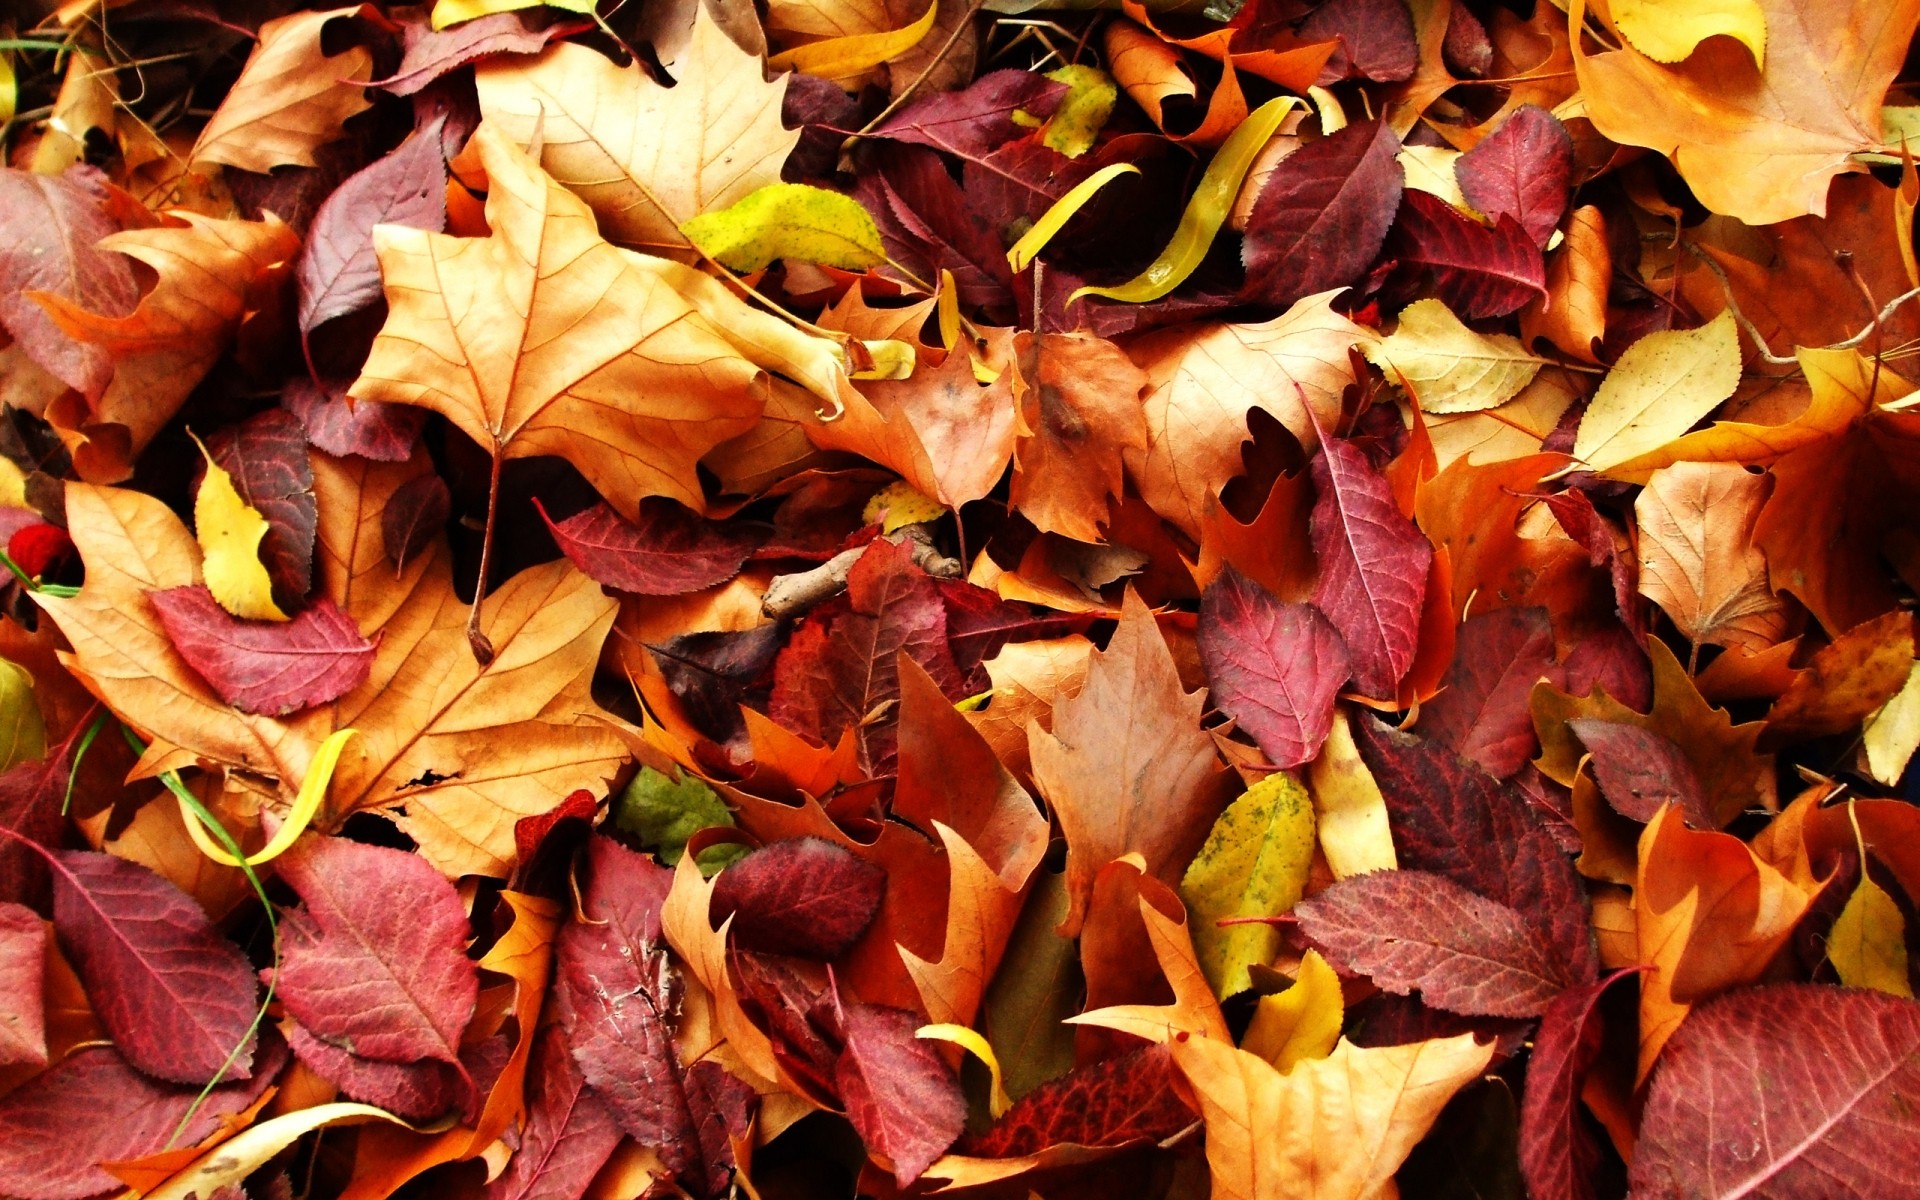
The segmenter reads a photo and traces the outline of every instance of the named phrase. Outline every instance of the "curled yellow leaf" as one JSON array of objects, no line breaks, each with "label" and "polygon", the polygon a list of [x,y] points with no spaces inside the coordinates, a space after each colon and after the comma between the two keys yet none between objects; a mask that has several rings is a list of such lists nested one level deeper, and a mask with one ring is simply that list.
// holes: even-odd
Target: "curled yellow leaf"
[{"label": "curled yellow leaf", "polygon": [[850,80],[913,49],[931,30],[936,19],[938,3],[930,3],[924,15],[908,26],[895,30],[831,38],[796,47],[771,57],[767,65],[774,71],[793,70],[839,82]]},{"label": "curled yellow leaf", "polygon": [[761,187],[727,208],[701,214],[682,223],[679,230],[704,254],[736,272],[758,271],[777,259],[816,263],[857,272],[885,263],[886,256],[877,225],[857,200],[841,193],[804,184],[778,183]]},{"label": "curled yellow leaf", "polygon": [[345,744],[358,731],[349,727],[335,732],[325,740],[310,765],[294,804],[285,821],[266,846],[243,860],[236,858],[212,839],[200,816],[183,797],[176,797],[189,837],[208,858],[227,867],[258,866],[274,859],[291,847],[310,824],[324,798]]},{"label": "curled yellow leaf", "polygon": [[1004,1115],[1013,1104],[1005,1090],[1000,1066],[992,1046],[981,1034],[965,1026],[954,1024],[930,1024],[916,1029],[916,1038],[945,1041],[959,1046],[971,1053],[987,1067],[991,1078],[990,1107],[991,1115],[996,1119]]},{"label": "curled yellow leaf", "polygon": [[1132,164],[1111,164],[1094,173],[1070,190],[1051,206],[1012,247],[1006,255],[1010,266],[1015,273],[1025,270],[1044,247],[1075,214],[1098,192],[1114,179],[1126,173],[1139,174],[1139,168]]},{"label": "curled yellow leaf", "polygon": [[195,534],[204,554],[203,571],[206,586],[220,605],[237,618],[285,622],[290,619],[272,600],[272,581],[259,556],[259,548],[270,526],[265,517],[241,498],[228,472],[218,465],[201,445],[208,469],[195,501]]}]

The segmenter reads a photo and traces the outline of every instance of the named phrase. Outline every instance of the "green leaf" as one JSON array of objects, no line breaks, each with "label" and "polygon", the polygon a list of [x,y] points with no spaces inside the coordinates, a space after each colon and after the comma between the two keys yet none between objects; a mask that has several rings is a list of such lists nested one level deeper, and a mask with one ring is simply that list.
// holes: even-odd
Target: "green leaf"
[{"label": "green leaf", "polygon": [[[707,784],[691,775],[674,780],[650,767],[643,767],[612,805],[612,816],[617,826],[639,838],[643,844],[657,850],[667,865],[678,864],[690,837],[703,830],[718,827],[735,828],[734,815]],[[709,847],[695,857],[704,875],[710,875],[744,855],[747,847],[728,844]]]},{"label": "green leaf", "polygon": [[34,695],[32,675],[7,659],[0,658],[0,772],[18,763],[42,759],[46,752],[46,730]]},{"label": "green leaf", "polygon": [[1223,223],[1257,154],[1271,138],[1287,114],[1298,102],[1294,97],[1276,97],[1253,111],[1226,140],[1206,170],[1167,247],[1138,277],[1113,287],[1083,287],[1070,294],[1068,303],[1084,295],[1095,295],[1132,303],[1145,303],[1165,296],[1187,279],[1200,264]]},{"label": "green leaf", "polygon": [[1181,881],[1180,894],[1190,911],[1189,924],[1200,964],[1219,997],[1227,997],[1250,987],[1249,965],[1270,962],[1280,946],[1280,934],[1272,925],[1255,923],[1218,926],[1219,919],[1235,917],[1278,917],[1290,911],[1304,891],[1315,841],[1313,805],[1305,788],[1287,772],[1276,772],[1253,786],[1221,814]]},{"label": "green leaf", "polygon": [[1076,158],[1089,150],[1114,109],[1118,92],[1113,78],[1097,68],[1083,65],[1069,65],[1047,73],[1047,79],[1066,85],[1069,90],[1047,124],[1042,137],[1043,144],[1069,158]]},{"label": "green leaf", "polygon": [[808,185],[780,183],[760,188],[728,208],[695,216],[679,227],[702,253],[739,273],[759,270],[778,258],[809,262],[850,270],[864,270],[885,263],[885,253],[876,224],[856,200],[839,193]]}]

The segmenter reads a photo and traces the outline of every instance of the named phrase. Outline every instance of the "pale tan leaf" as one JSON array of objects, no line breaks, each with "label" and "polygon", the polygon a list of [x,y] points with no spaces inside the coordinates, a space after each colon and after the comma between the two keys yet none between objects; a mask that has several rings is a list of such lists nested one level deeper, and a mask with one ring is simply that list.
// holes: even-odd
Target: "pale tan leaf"
[{"label": "pale tan leaf", "polygon": [[1527,351],[1516,337],[1503,333],[1483,334],[1470,329],[1439,300],[1430,298],[1415,301],[1400,312],[1394,332],[1383,340],[1366,345],[1366,356],[1406,390],[1425,413],[1445,414],[1472,412],[1498,407],[1518,395],[1536,376],[1545,361]]},{"label": "pale tan leaf", "polygon": [[1766,476],[1750,474],[1737,464],[1680,463],[1656,471],[1634,504],[1639,531],[1638,554],[1641,566],[1639,591],[1660,606],[1689,640],[1758,651],[1776,643],[1786,635],[1787,605],[1769,587],[1765,556],[1752,542],[1753,528],[1770,490]]},{"label": "pale tan leaf", "polygon": [[1732,395],[1740,380],[1741,354],[1734,320],[1730,310],[1695,330],[1654,332],[1641,338],[1624,352],[1593,397],[1576,434],[1574,456],[1599,472],[1670,443]]},{"label": "pale tan leaf", "polygon": [[315,166],[314,149],[341,136],[343,121],[370,107],[363,84],[371,78],[372,56],[367,47],[355,45],[332,57],[322,53],[322,34],[329,21],[361,13],[363,5],[283,16],[260,25],[258,40],[239,77],[203,129],[188,157],[189,163],[216,162],[263,174],[283,165]]}]

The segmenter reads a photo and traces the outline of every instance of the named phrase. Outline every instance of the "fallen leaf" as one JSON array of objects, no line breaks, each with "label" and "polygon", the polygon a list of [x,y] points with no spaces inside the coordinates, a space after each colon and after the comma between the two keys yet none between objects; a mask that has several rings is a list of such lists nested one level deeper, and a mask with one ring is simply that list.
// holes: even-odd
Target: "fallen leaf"
[{"label": "fallen leaf", "polygon": [[1290,153],[1263,182],[1246,228],[1241,255],[1246,271],[1245,295],[1263,302],[1284,307],[1311,295],[1354,283],[1378,253],[1399,206],[1403,172],[1396,158],[1401,143],[1385,120],[1351,125]]},{"label": "fallen leaf", "polygon": [[1680,63],[1689,57],[1703,40],[1716,35],[1728,36],[1748,47],[1756,64],[1764,66],[1767,40],[1766,15],[1757,0],[1687,0],[1679,4],[1656,4],[1643,0],[1622,0],[1612,6],[1612,18],[1622,34],[1645,56],[1659,63]]},{"label": "fallen leaf", "polygon": [[1915,656],[1915,629],[1911,614],[1895,611],[1851,629],[1817,652],[1780,697],[1767,717],[1766,738],[1768,746],[1809,738],[1851,732],[1904,687]]},{"label": "fallen leaf", "polygon": [[1386,241],[1384,255],[1397,261],[1402,275],[1414,282],[1419,291],[1432,293],[1458,315],[1469,320],[1508,315],[1522,308],[1536,297],[1546,297],[1544,263],[1537,245],[1517,219],[1507,215],[1491,227],[1477,223],[1437,197],[1413,188],[1403,194],[1395,224]]},{"label": "fallen leaf", "polygon": [[1526,104],[1513,109],[1492,132],[1461,156],[1454,167],[1462,195],[1471,207],[1492,222],[1508,215],[1518,222],[1538,246],[1545,248],[1564,214],[1572,188],[1575,164],[1574,141],[1557,117],[1536,105]]},{"label": "fallen leaf", "polygon": [[1195,953],[1217,995],[1225,998],[1251,987],[1248,967],[1269,963],[1280,948],[1280,931],[1269,924],[1217,925],[1221,919],[1279,917],[1293,910],[1304,890],[1315,844],[1312,804],[1304,788],[1287,773],[1277,772],[1252,786],[1220,815],[1180,881],[1180,894],[1193,917]]},{"label": "fallen leaf", "polygon": [[1909,999],[1913,998],[1905,941],[1905,919],[1897,903],[1886,890],[1864,875],[1836,919],[1828,936],[1828,956],[1842,983],[1851,988],[1869,989]]},{"label": "fallen leaf", "polygon": [[114,365],[109,350],[65,335],[45,309],[28,298],[35,291],[57,296],[83,310],[117,315],[133,310],[141,292],[129,258],[100,248],[98,242],[121,230],[116,194],[103,175],[82,168],[51,176],[10,169],[0,173],[0,217],[20,238],[0,254],[0,276],[7,284],[0,302],[0,324],[32,360],[63,383],[93,397],[103,394],[111,381]]},{"label": "fallen leaf", "polygon": [[851,1121],[872,1154],[889,1164],[895,1181],[903,1188],[915,1181],[962,1133],[966,1103],[952,1074],[929,1044],[912,1035],[918,1020],[905,1010],[860,1004],[844,1005],[840,1014],[845,1043],[833,1074]]},{"label": "fallen leaf", "polygon": [[1537,748],[1528,701],[1537,682],[1558,677],[1552,628],[1545,609],[1518,606],[1477,613],[1461,623],[1454,658],[1438,696],[1422,705],[1417,732],[1447,745],[1497,778],[1511,777],[1522,768]]},{"label": "fallen leaf", "polygon": [[1352,665],[1354,686],[1361,694],[1378,699],[1392,698],[1412,665],[1419,638],[1422,607],[1433,547],[1396,506],[1387,482],[1349,442],[1327,437],[1311,466],[1317,495],[1311,522],[1311,537],[1321,567],[1312,603],[1329,617],[1346,642]]},{"label": "fallen leaf", "polygon": [[622,1134],[604,1102],[586,1086],[559,1025],[546,1026],[535,1046],[527,1087],[527,1119],[520,1148],[508,1162],[506,1172],[488,1185],[488,1200],[528,1200],[557,1192],[583,1192],[617,1146]]},{"label": "fallen leaf", "polygon": [[1378,870],[1391,870],[1398,867],[1385,800],[1356,747],[1345,708],[1336,709],[1329,734],[1309,773],[1321,849],[1336,879]]},{"label": "fallen leaf", "polygon": [[724,208],[711,208],[681,223],[681,231],[703,255],[737,271],[750,272],[763,269],[776,259],[821,264],[855,272],[878,266],[887,261],[877,226],[856,200],[840,193],[803,184],[775,183],[761,187]]},{"label": "fallen leaf", "polygon": [[325,322],[368,306],[381,297],[380,274],[372,237],[375,225],[394,224],[436,232],[445,229],[447,172],[442,148],[443,118],[420,127],[402,146],[348,178],[323,201],[315,213],[295,269],[299,325],[305,334]]},{"label": "fallen leaf", "polygon": [[0,901],[0,978],[6,981],[0,985],[0,1066],[26,1065],[43,1067],[49,1064],[43,989],[48,932],[39,915],[24,905]]},{"label": "fallen leaf", "polygon": [[1241,1048],[1266,1060],[1284,1075],[1300,1062],[1325,1058],[1336,1047],[1344,1017],[1344,1004],[1338,975],[1315,950],[1308,949],[1302,957],[1295,981],[1281,992],[1261,996],[1241,1042]]},{"label": "fallen leaf", "polygon": [[154,591],[148,596],[175,649],[227,702],[241,712],[280,716],[334,700],[364,684],[370,671],[376,645],[361,636],[355,624],[330,601],[323,598],[287,624],[241,622],[220,607],[204,586],[191,586]]},{"label": "fallen leaf", "polygon": [[371,76],[372,55],[365,46],[354,46],[328,57],[321,46],[325,27],[334,19],[361,15],[363,5],[295,14],[264,22],[259,28],[258,40],[234,85],[204,126],[188,157],[189,162],[216,162],[263,174],[284,165],[315,166],[314,150],[341,135],[344,120],[371,107],[362,87]]},{"label": "fallen leaf", "polygon": [[1038,528],[1085,542],[1100,542],[1102,520],[1111,502],[1123,493],[1123,457],[1146,450],[1149,436],[1140,399],[1148,384],[1145,374],[1113,343],[1085,334],[1021,334],[1015,336],[1013,354],[1021,372],[1016,390],[1019,418],[1013,450],[1011,504]]},{"label": "fallen leaf", "polygon": [[831,962],[862,937],[877,913],[887,881],[884,871],[836,845],[815,838],[772,843],[743,857],[715,878],[710,915],[731,921],[732,944],[748,950],[797,955]]},{"label": "fallen leaf", "polygon": [[1916,748],[1920,748],[1920,668],[1911,669],[1906,681],[1892,699],[1867,718],[1863,735],[1863,746],[1873,777],[1890,788],[1897,784]]},{"label": "fallen leaf", "polygon": [[584,573],[605,585],[638,595],[678,595],[711,587],[733,577],[762,539],[752,528],[726,527],[705,521],[671,500],[651,496],[639,504],[639,521],[629,521],[604,502],[556,523],[540,508],[541,516],[564,554]]},{"label": "fallen leaf", "polygon": [[1335,717],[1334,699],[1349,673],[1349,654],[1344,640],[1318,608],[1303,604],[1287,604],[1229,567],[1204,592],[1197,641],[1216,705],[1254,738],[1272,766],[1294,768],[1317,758]]},{"label": "fallen leaf", "polygon": [[1732,316],[1728,311],[1696,330],[1652,332],[1628,348],[1602,382],[1581,421],[1573,449],[1574,456],[1597,471],[1604,471],[1652,451],[1677,438],[1731,395],[1739,381],[1740,350]]},{"label": "fallen leaf", "polygon": [[1440,301],[1426,298],[1401,310],[1393,334],[1365,349],[1370,359],[1394,376],[1424,412],[1446,414],[1480,411],[1505,404],[1531,383],[1545,361],[1528,352],[1517,339],[1503,334],[1487,335],[1470,330]]},{"label": "fallen leaf", "polygon": [[1787,607],[1768,585],[1765,556],[1752,542],[1753,529],[1769,491],[1765,476],[1752,475],[1732,464],[1680,463],[1655,471],[1634,505],[1640,537],[1636,547],[1641,565],[1640,591],[1664,610],[1688,639],[1758,652],[1784,639],[1787,632]]}]

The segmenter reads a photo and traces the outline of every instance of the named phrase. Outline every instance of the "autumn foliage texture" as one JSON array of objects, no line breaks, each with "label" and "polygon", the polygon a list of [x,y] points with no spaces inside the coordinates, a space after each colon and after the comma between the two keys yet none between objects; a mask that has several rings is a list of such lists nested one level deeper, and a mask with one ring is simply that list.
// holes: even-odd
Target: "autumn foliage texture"
[{"label": "autumn foliage texture", "polygon": [[1920,323],[1912,0],[1288,0],[1088,7],[1021,0],[447,0],[421,7],[48,0],[0,28],[0,547],[0,1198],[596,1200],[925,1196],[1257,1200],[1920,1196],[1919,783]]}]

